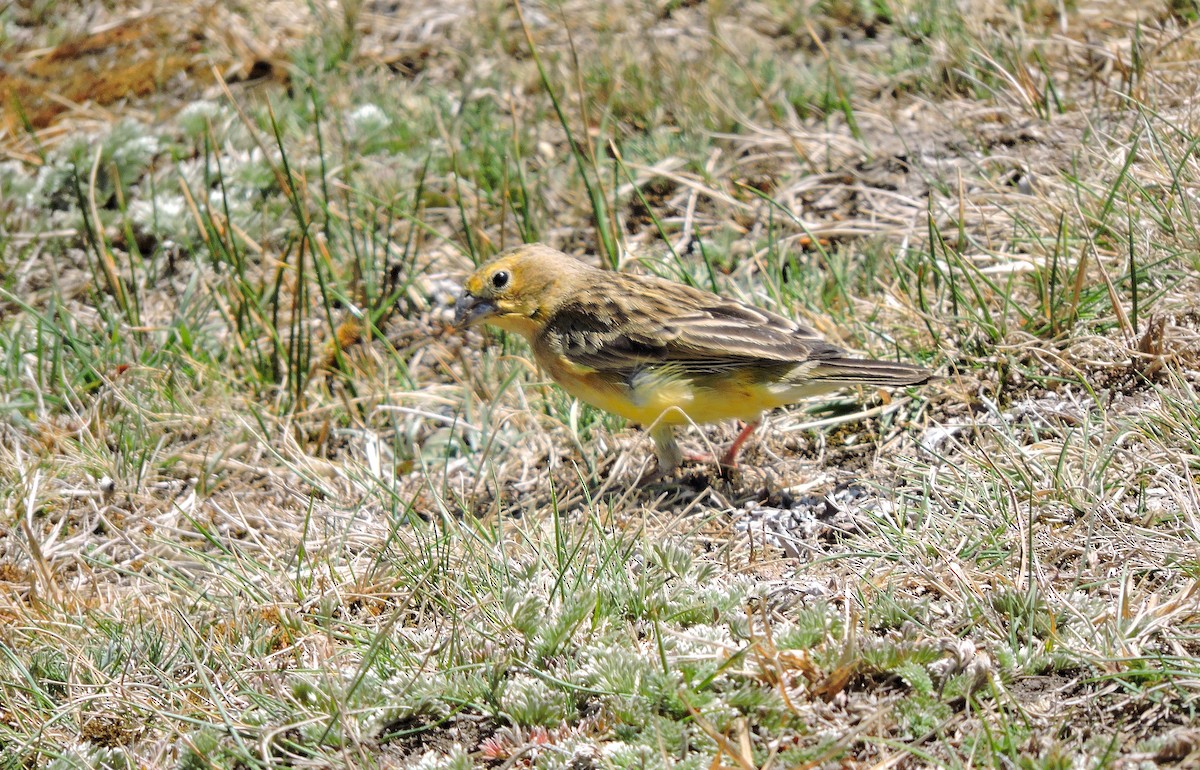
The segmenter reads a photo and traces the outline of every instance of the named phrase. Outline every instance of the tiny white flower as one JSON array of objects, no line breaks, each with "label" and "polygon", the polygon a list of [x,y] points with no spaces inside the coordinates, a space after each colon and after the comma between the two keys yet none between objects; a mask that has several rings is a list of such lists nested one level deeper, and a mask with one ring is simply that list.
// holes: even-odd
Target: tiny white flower
[{"label": "tiny white flower", "polygon": [[387,129],[392,123],[390,117],[377,105],[369,103],[358,106],[350,111],[347,117],[347,126],[350,134],[357,137],[369,135]]},{"label": "tiny white flower", "polygon": [[220,105],[211,101],[203,100],[191,103],[177,113],[177,120],[180,126],[187,134],[194,135],[203,133],[206,129],[208,124],[220,114],[221,110]]}]

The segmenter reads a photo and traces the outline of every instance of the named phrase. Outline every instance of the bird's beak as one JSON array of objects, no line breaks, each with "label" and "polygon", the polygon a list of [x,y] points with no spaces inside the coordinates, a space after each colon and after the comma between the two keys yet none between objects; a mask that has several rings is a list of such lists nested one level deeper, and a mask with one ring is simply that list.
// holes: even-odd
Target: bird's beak
[{"label": "bird's beak", "polygon": [[455,326],[460,329],[471,326],[492,315],[496,312],[496,307],[492,302],[475,296],[464,290],[457,300],[455,307]]}]

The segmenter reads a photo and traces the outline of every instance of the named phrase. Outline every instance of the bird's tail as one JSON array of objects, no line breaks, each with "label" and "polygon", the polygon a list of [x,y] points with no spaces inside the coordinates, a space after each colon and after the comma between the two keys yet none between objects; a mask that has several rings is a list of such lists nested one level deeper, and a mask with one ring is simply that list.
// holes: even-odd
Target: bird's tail
[{"label": "bird's tail", "polygon": [[896,386],[919,385],[927,382],[934,376],[930,370],[918,366],[895,362],[869,359],[847,358],[832,358],[820,362],[818,366],[809,373],[812,380],[834,384],[860,384],[878,386]]}]

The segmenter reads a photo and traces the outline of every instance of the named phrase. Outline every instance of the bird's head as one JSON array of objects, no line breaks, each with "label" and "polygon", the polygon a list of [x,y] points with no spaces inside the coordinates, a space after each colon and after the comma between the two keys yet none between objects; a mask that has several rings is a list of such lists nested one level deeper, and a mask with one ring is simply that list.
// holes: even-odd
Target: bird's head
[{"label": "bird's head", "polygon": [[589,267],[567,255],[540,244],[529,244],[505,251],[475,270],[467,279],[455,306],[455,326],[464,328],[483,322],[530,337],[537,332],[556,308],[564,293],[561,287],[569,287],[571,278]]}]

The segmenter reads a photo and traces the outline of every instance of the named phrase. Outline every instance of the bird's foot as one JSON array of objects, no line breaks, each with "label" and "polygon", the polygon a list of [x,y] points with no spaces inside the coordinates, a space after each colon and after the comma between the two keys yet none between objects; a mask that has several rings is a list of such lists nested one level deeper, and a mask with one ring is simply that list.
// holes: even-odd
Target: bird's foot
[{"label": "bird's foot", "polygon": [[704,473],[711,478],[718,478],[729,480],[737,478],[741,472],[740,468],[736,465],[736,459],[729,456],[728,451],[719,456],[702,453],[688,454],[683,458],[686,465],[695,465],[708,470]]},{"label": "bird's foot", "polygon": [[643,466],[634,482],[634,486],[645,486],[657,484],[666,480],[675,470],[677,466],[666,467],[661,462],[657,462],[651,467]]},{"label": "bird's foot", "polygon": [[737,437],[730,446],[719,458],[712,455],[684,455],[684,461],[691,463],[701,463],[705,464],[716,463],[723,474],[731,470],[737,470],[738,464],[738,455],[746,441],[758,426],[759,420],[752,422],[745,423]]},{"label": "bird's foot", "polygon": [[708,465],[716,464],[722,468],[732,469],[736,468],[736,458],[727,451],[719,456],[713,454],[703,453],[691,453],[683,455],[682,461],[687,464]]}]

